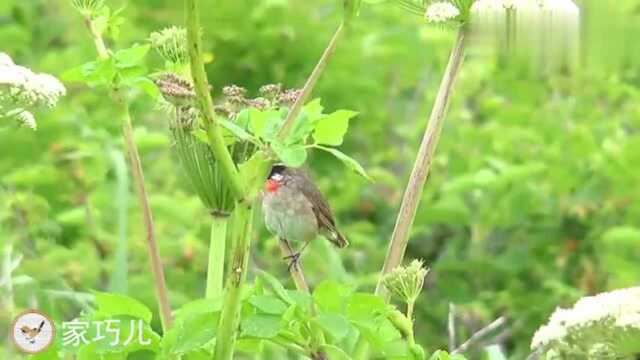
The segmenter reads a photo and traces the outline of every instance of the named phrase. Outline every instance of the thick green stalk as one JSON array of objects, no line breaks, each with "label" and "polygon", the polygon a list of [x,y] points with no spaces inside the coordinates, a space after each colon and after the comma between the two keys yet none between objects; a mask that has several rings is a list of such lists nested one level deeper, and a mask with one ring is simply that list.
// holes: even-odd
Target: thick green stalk
[{"label": "thick green stalk", "polygon": [[[166,331],[172,324],[171,310],[169,304],[168,292],[158,246],[155,234],[155,229],[152,212],[149,201],[144,182],[144,177],[137,146],[134,139],[130,113],[127,101],[121,89],[113,87],[111,90],[111,98],[119,109],[127,153],[129,157],[133,177],[137,190],[139,202],[143,213],[143,217],[147,238],[147,244],[155,285],[156,294],[158,302],[159,310],[163,331]],[[111,56],[105,44],[101,34],[97,31],[93,22],[90,17],[86,17],[85,21],[90,31],[99,57],[103,59],[107,59]]]},{"label": "thick green stalk", "polygon": [[[446,111],[451,98],[454,83],[463,62],[466,36],[466,26],[459,29],[456,41],[438,91],[430,116],[409,181],[407,185],[396,221],[383,268],[378,279],[375,294],[383,296],[388,300],[389,294],[384,288],[382,280],[385,275],[401,264],[406,250],[410,232],[421,197],[424,185],[430,169],[445,117]],[[369,347],[361,336],[354,359],[368,359]]]},{"label": "thick green stalk", "polygon": [[233,246],[230,271],[226,283],[226,292],[220,319],[218,326],[216,343],[215,347],[214,358],[218,360],[228,360],[232,359],[237,335],[237,330],[240,318],[241,300],[242,291],[246,276],[249,254],[250,242],[252,233],[253,217],[253,208],[252,203],[238,203],[235,208],[233,216],[231,233]]},{"label": "thick green stalk", "polygon": [[245,187],[226,145],[216,121],[215,113],[212,99],[209,92],[209,87],[203,61],[202,51],[201,30],[198,0],[185,0],[185,19],[187,31],[188,49],[190,60],[191,72],[201,113],[204,119],[209,141],[213,154],[220,165],[224,176],[236,199],[244,200],[245,194]]},{"label": "thick green stalk", "polygon": [[207,279],[205,294],[206,298],[214,298],[222,296],[225,259],[225,255],[227,228],[229,220],[229,216],[225,214],[213,214],[210,237]]},{"label": "thick green stalk", "polygon": [[312,92],[318,80],[335,52],[338,43],[342,35],[345,25],[344,27],[344,22],[339,25],[318,62],[309,76],[305,84],[299,97],[297,98],[289,112],[285,121],[278,134],[278,139],[283,140],[288,136],[294,125],[297,118],[301,111],[304,104],[308,99]]}]

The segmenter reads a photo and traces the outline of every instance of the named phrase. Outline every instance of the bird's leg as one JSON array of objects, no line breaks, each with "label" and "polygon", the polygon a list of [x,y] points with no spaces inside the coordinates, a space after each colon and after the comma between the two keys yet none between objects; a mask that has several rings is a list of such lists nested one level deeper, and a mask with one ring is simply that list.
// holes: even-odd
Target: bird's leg
[{"label": "bird's leg", "polygon": [[299,251],[294,251],[290,243],[290,242],[285,239],[279,239],[285,244],[289,251],[290,255],[284,257],[283,259],[285,260],[289,260],[288,270],[291,271],[291,270],[295,265],[296,269],[298,266],[299,260],[303,251],[304,251],[310,242],[311,241],[307,241]]}]

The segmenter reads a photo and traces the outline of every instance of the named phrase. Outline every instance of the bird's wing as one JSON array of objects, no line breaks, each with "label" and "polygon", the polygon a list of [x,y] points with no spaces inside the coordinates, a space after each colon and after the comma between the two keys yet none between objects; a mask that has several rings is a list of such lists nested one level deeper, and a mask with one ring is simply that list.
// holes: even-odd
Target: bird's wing
[{"label": "bird's wing", "polygon": [[318,224],[319,228],[324,234],[326,238],[337,246],[341,248],[347,247],[349,243],[337,229],[331,209],[328,203],[316,185],[304,171],[296,169],[297,170],[292,170],[292,176],[296,178],[296,183],[299,189],[312,205],[312,208]]},{"label": "bird's wing", "polygon": [[314,213],[320,227],[325,227],[332,231],[335,231],[335,221],[331,210],[328,203],[320,191],[306,173],[302,170],[297,169],[293,171],[292,175],[296,180],[295,182],[299,189],[310,202],[312,205]]}]

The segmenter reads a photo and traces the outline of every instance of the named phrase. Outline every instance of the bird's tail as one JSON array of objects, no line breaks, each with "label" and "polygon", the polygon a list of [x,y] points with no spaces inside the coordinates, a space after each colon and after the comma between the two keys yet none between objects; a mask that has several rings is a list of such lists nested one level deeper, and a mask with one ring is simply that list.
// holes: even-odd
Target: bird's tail
[{"label": "bird's tail", "polygon": [[339,231],[335,230],[329,234],[328,239],[335,245],[340,248],[344,248],[348,246],[349,242]]}]

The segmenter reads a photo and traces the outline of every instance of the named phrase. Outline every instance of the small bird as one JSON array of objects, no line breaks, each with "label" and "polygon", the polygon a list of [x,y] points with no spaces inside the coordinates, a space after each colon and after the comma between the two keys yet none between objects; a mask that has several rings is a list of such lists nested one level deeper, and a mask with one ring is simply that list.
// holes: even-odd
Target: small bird
[{"label": "small bird", "polygon": [[320,233],[340,249],[349,245],[348,241],[337,229],[331,209],[322,194],[307,174],[302,170],[279,165],[274,165],[266,182],[263,200],[263,212],[267,229],[288,245],[292,241],[304,241],[302,248],[295,253],[284,258],[290,260],[289,269],[296,265],[302,252],[310,242]]},{"label": "small bird", "polygon": [[44,319],[37,328],[30,328],[26,325],[21,327],[21,331],[27,340],[32,344],[34,344],[36,340],[35,340],[42,330],[43,327],[45,323]]}]

